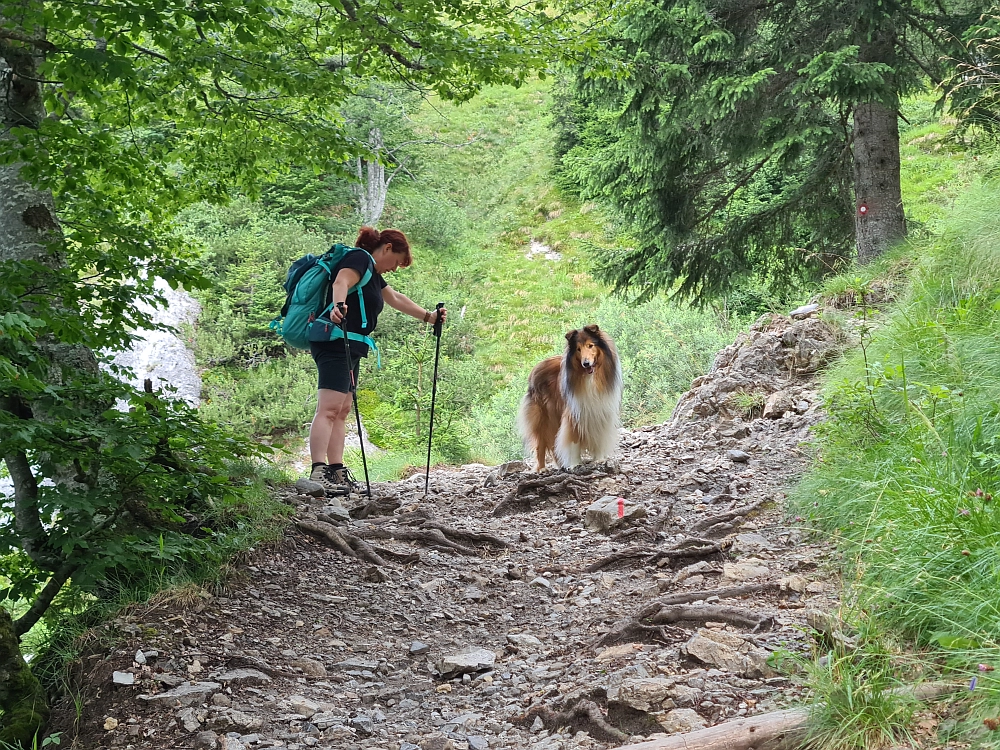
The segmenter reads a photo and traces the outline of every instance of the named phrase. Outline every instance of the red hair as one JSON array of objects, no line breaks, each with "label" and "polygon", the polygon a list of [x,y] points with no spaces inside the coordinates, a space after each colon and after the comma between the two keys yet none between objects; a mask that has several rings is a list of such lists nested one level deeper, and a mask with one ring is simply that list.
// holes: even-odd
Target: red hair
[{"label": "red hair", "polygon": [[362,226],[354,246],[367,250],[370,254],[385,244],[391,243],[392,247],[391,252],[395,255],[401,255],[400,267],[409,267],[412,263],[412,257],[408,241],[404,233],[395,229],[387,229],[380,232],[372,227]]}]

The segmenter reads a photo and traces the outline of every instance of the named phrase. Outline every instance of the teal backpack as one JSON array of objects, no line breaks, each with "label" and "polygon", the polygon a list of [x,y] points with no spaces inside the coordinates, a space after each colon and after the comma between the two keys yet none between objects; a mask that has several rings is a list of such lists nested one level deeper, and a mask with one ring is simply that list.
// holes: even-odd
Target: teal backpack
[{"label": "teal backpack", "polygon": [[[284,285],[287,297],[279,315],[269,325],[289,346],[300,349],[310,349],[310,343],[335,340],[344,337],[340,326],[332,322],[330,313],[335,304],[331,297],[332,274],[337,265],[348,253],[356,251],[365,253],[371,263],[358,283],[348,290],[348,294],[358,291],[359,309],[363,328],[367,328],[367,317],[361,288],[371,280],[374,270],[374,260],[365,250],[343,245],[338,243],[321,256],[307,255],[295,261],[289,268]],[[378,347],[370,336],[348,331],[348,339],[363,342],[375,351],[380,363]]]}]

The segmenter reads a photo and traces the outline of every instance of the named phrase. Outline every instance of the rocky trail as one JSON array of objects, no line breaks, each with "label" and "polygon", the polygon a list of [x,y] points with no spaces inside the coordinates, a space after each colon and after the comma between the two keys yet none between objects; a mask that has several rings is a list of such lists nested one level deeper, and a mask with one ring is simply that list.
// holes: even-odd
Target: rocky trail
[{"label": "rocky trail", "polygon": [[808,309],[796,317],[766,316],[718,356],[711,372],[695,381],[668,424],[623,432],[618,456],[609,462],[537,474],[520,463],[433,470],[428,497],[423,497],[424,476],[373,486],[373,502],[354,495],[343,507],[288,487],[284,499],[297,508],[282,544],[251,553],[220,592],[179,592],[130,611],[109,626],[115,635],[75,665],[76,689],[55,709],[53,729],[63,732],[63,746],[134,748],[380,748],[384,750],[599,749],[649,740],[796,705],[804,690],[778,669],[787,653],[808,653],[838,605],[839,585],[830,572],[828,545],[810,538],[784,510],[784,490],[805,467],[810,427],[821,419],[813,379],[815,371],[836,356],[843,342]]}]

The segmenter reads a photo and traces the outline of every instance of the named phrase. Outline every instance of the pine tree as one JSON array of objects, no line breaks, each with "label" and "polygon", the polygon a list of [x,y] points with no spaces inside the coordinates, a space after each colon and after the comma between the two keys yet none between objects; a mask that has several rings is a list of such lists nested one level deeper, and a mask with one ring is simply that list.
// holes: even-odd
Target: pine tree
[{"label": "pine tree", "polygon": [[621,213],[639,244],[634,248],[604,250],[599,257],[599,273],[619,289],[648,292],[675,287],[682,297],[708,298],[728,291],[742,278],[752,277],[778,284],[840,265],[855,250],[859,262],[868,263],[907,234],[900,189],[899,98],[943,77],[942,56],[981,13],[977,4],[924,3],[919,0],[770,0],[748,3],[731,0],[636,0],[611,26],[610,53],[577,68],[573,104],[564,112],[562,170],[586,195],[607,198]]}]

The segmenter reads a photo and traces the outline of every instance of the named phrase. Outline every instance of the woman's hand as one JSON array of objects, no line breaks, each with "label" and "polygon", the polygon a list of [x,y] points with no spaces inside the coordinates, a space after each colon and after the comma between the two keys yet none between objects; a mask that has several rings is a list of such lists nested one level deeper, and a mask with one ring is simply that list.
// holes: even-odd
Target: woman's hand
[{"label": "woman's hand", "polygon": [[347,304],[342,302],[343,303],[338,303],[330,310],[330,317],[333,322],[339,325],[347,313]]},{"label": "woman's hand", "polygon": [[439,317],[442,324],[446,321],[447,313],[445,306],[438,309],[429,311],[425,311],[424,322],[433,325],[437,323]]}]

